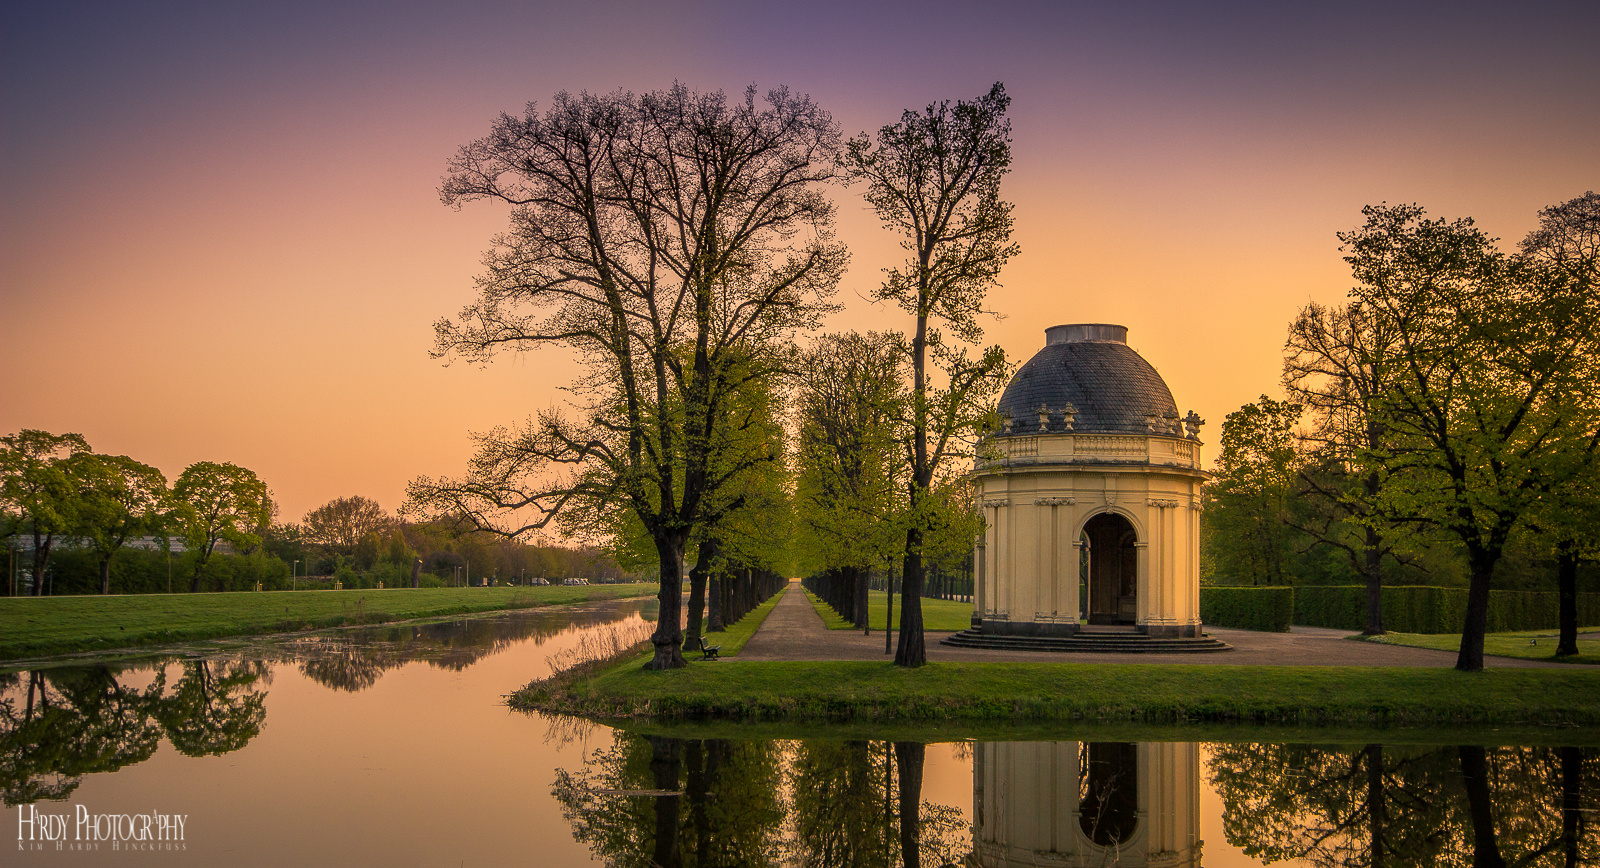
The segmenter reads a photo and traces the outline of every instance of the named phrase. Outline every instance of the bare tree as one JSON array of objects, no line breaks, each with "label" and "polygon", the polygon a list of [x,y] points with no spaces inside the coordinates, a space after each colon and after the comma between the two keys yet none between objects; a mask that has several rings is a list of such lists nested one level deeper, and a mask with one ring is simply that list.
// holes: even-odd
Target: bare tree
[{"label": "bare tree", "polygon": [[462,479],[417,479],[408,487],[409,511],[460,516],[479,527],[511,536],[536,531],[577,506],[613,505],[631,511],[655,545],[660,571],[660,617],[651,669],[681,666],[680,598],[684,552],[694,528],[734,505],[716,492],[770,454],[718,456],[725,411],[732,395],[751,382],[777,376],[786,362],[788,334],[815,325],[845,266],[846,252],[832,240],[832,207],[819,188],[833,179],[840,134],[830,116],[808,99],[777,88],[759,102],[753,86],[738,100],[677,86],[639,97],[558,94],[543,115],[531,103],[523,117],[500,116],[487,137],[467,144],[452,161],[440,194],[448,205],[486,198],[512,204],[511,225],[486,256],[478,300],[438,326],[435,354],[485,363],[497,353],[554,344],[572,349],[590,372],[571,388],[580,397],[574,414],[549,410],[522,426],[476,435],[479,449]]},{"label": "bare tree", "polygon": [[1366,635],[1382,634],[1382,567],[1385,557],[1401,560],[1395,544],[1403,534],[1385,518],[1378,500],[1389,471],[1384,460],[1387,438],[1379,404],[1401,362],[1399,341],[1392,324],[1357,301],[1332,308],[1313,303],[1303,309],[1289,327],[1283,381],[1290,400],[1303,406],[1311,418],[1311,429],[1302,436],[1308,448],[1305,465],[1297,473],[1298,489],[1324,507],[1294,526],[1321,544],[1341,550],[1366,586]]},{"label": "bare tree", "polygon": [[368,534],[384,532],[392,528],[395,522],[375,500],[358,495],[335,499],[308,512],[303,519],[302,534],[304,542],[322,546],[336,553],[350,555]]},{"label": "bare tree", "polygon": [[[909,516],[904,548],[901,632],[895,665],[916,667],[926,660],[920,599],[925,579],[923,540],[935,520],[929,490],[952,458],[971,452],[961,447],[975,437],[991,408],[992,397],[1004,386],[1006,359],[999,346],[987,347],[973,360],[964,349],[983,338],[979,323],[984,297],[1018,246],[1010,242],[1012,205],[999,198],[1000,183],[1010,165],[1009,96],[998,82],[989,93],[971,102],[930,104],[924,111],[904,111],[900,122],[880,128],[875,140],[864,134],[849,141],[845,162],[852,179],[867,182],[866,197],[885,224],[901,234],[910,257],[890,272],[877,294],[880,300],[894,302],[914,318],[914,331],[905,346],[912,378],[904,436]],[[953,339],[948,339],[938,325],[948,328]]]}]

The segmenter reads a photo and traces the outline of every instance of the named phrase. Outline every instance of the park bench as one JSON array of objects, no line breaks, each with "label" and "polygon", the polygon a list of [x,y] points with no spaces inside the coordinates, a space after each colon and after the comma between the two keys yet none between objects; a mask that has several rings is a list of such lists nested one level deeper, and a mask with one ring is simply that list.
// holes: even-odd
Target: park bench
[{"label": "park bench", "polygon": [[714,646],[707,645],[705,637],[701,636],[699,640],[700,649],[703,655],[703,660],[715,660],[719,659],[720,645]]}]

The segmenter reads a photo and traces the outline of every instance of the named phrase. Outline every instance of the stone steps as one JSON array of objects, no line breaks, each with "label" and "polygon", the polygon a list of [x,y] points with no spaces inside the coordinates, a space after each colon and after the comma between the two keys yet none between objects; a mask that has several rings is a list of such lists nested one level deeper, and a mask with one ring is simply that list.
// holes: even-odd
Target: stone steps
[{"label": "stone steps", "polygon": [[1085,631],[1071,637],[1054,637],[990,634],[982,634],[969,629],[954,634],[942,640],[942,644],[956,647],[1057,652],[1120,653],[1200,653],[1232,650],[1232,646],[1212,637],[1182,638],[1154,638],[1140,633]]}]

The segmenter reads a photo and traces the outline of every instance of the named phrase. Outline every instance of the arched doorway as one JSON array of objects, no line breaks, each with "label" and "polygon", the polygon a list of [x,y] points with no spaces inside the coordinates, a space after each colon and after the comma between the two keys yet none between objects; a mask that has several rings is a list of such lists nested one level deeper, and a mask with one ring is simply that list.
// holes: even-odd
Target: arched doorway
[{"label": "arched doorway", "polygon": [[1094,516],[1085,524],[1083,532],[1088,563],[1086,593],[1084,597],[1084,617],[1088,624],[1131,624],[1136,622],[1137,566],[1136,532],[1128,520],[1120,515],[1105,513]]}]

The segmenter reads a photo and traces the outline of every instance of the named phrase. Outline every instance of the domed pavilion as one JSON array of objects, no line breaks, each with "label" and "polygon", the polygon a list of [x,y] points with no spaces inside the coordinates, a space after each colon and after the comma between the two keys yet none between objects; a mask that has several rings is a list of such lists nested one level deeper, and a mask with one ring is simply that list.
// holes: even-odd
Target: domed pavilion
[{"label": "domed pavilion", "polygon": [[1001,429],[988,439],[972,473],[987,528],[976,550],[973,627],[944,640],[949,644],[976,647],[1122,651],[1225,650],[1230,646],[1203,636],[1199,608],[1199,517],[1204,479],[1198,431],[1203,422],[1193,411],[1182,417],[1168,387],[1153,367],[1127,344],[1127,328],[1109,324],[1068,324],[1046,329],[1046,345],[1018,371],[1000,398]]}]

